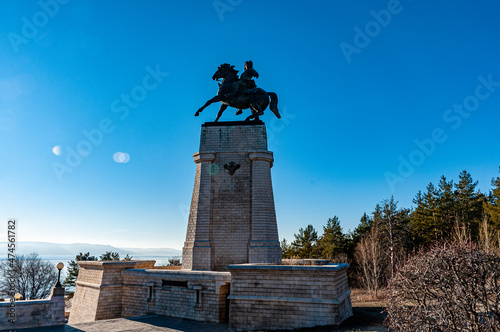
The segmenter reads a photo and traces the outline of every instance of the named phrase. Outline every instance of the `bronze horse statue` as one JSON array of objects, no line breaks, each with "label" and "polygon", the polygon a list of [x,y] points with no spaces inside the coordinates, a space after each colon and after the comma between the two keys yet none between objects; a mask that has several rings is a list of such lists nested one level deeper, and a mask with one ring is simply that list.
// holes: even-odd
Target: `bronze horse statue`
[{"label": "bronze horse statue", "polygon": [[253,113],[244,120],[249,122],[252,118],[257,122],[268,105],[277,118],[281,118],[277,106],[278,101],[277,96],[274,92],[268,92],[256,86],[253,80],[241,79],[237,76],[238,71],[233,68],[235,67],[225,63],[219,66],[212,78],[214,80],[222,79],[216,96],[206,102],[194,115],[197,116],[208,106],[215,102],[222,102],[215,121],[216,123],[228,106],[230,106],[238,109],[237,115],[242,113],[240,110],[250,108]]}]

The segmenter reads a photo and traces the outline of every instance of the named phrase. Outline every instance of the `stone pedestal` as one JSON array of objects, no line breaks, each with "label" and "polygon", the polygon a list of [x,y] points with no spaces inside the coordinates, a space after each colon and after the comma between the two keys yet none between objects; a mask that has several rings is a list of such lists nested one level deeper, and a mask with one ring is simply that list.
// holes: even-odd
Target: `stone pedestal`
[{"label": "stone pedestal", "polygon": [[228,264],[259,263],[281,263],[281,251],[278,235],[270,169],[273,164],[273,153],[267,150],[267,135],[264,123],[232,122],[222,122],[220,123],[206,123],[202,126],[199,152],[194,154],[196,168],[195,181],[185,244],[183,250],[183,269],[225,271]]}]

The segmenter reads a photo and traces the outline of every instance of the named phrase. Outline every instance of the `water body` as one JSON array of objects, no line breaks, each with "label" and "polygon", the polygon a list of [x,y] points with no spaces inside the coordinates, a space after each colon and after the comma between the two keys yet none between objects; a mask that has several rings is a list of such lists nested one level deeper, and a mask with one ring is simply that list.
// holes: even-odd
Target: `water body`
[{"label": "water body", "polygon": [[[71,260],[75,260],[75,255],[52,255],[54,256],[48,255],[46,256],[42,255],[38,255],[40,259],[48,261],[54,265],[54,267],[60,262],[64,263],[64,267],[61,271],[61,280],[65,280],[64,279],[67,273],[67,268]],[[180,258],[180,255],[173,255],[165,256],[167,255],[159,256],[137,256],[133,255],[132,258],[134,260],[156,260],[155,266],[160,266],[168,264],[168,260],[172,258]],[[0,261],[7,261],[7,256],[5,255],[0,255]]]}]

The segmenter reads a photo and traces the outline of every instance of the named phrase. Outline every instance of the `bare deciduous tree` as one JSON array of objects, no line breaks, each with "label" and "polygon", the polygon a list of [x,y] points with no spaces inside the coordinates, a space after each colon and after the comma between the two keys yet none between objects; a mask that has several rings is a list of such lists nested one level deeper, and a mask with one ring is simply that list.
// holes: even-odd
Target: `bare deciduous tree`
[{"label": "bare deciduous tree", "polygon": [[427,252],[421,252],[408,260],[389,283],[387,298],[387,323],[393,331],[468,331],[487,332],[500,331],[500,258],[492,253],[488,253],[478,250],[474,245],[463,243],[437,245]]},{"label": "bare deciduous tree", "polygon": [[483,214],[483,219],[479,226],[479,235],[478,244],[481,250],[486,252],[490,252],[500,254],[500,232],[496,230],[490,225],[487,214]]},{"label": "bare deciduous tree", "polygon": [[355,250],[355,258],[358,264],[361,274],[362,282],[365,288],[372,297],[377,297],[382,284],[385,268],[384,256],[385,256],[378,231],[376,228],[372,228],[369,234],[360,240]]},{"label": "bare deciduous tree", "polygon": [[21,255],[17,255],[14,261],[4,261],[0,263],[0,294],[11,296],[16,293],[21,294],[23,300],[38,299],[42,299],[46,298],[50,295],[51,289],[57,282],[58,275],[56,267],[51,263],[38,257],[38,254],[34,253],[27,256]]}]

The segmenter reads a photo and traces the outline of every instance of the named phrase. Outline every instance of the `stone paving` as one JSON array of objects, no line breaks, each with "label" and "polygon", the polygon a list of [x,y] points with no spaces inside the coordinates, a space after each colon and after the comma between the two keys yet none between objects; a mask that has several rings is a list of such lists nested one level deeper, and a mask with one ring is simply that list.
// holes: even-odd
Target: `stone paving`
[{"label": "stone paving", "polygon": [[93,322],[51,327],[23,329],[19,329],[16,331],[25,332],[29,332],[33,331],[40,332],[75,332],[79,331],[94,332],[116,332],[121,331],[154,332],[158,331],[167,332],[197,332],[201,331],[208,332],[226,332],[228,328],[227,324],[214,323],[193,321],[181,319],[162,316],[145,316],[147,317],[129,318],[131,319],[123,318],[113,319]]},{"label": "stone paving", "polygon": [[[76,332],[80,331],[97,332],[142,331],[151,332],[151,331],[176,332],[226,332],[228,329],[228,324],[202,322],[156,315],[150,316],[131,318],[122,318],[54,327],[47,327],[27,329],[18,329],[19,332]],[[349,318],[339,327],[332,326],[324,327],[306,328],[295,330],[297,332],[388,332],[387,328],[383,326],[383,322],[386,315],[383,311],[383,307],[372,307],[364,305],[363,307],[353,307],[354,316]]]},{"label": "stone paving", "polygon": [[[19,332],[75,332],[82,331],[95,332],[144,331],[149,332],[153,331],[174,332],[225,332],[229,329],[227,324],[200,322],[184,319],[161,316],[147,316],[143,317],[110,319],[95,322],[74,324],[55,327],[42,327],[30,329],[18,329]],[[354,316],[345,320],[343,324],[337,327],[333,326],[306,328],[295,330],[297,332],[388,332],[387,328],[383,326],[383,322],[386,315],[381,307],[375,307],[365,306],[363,307],[353,307]]]}]

